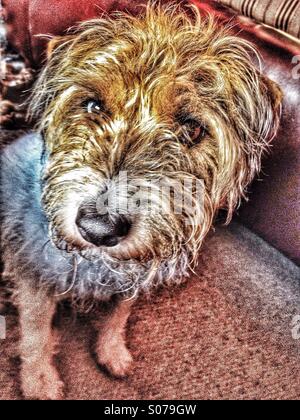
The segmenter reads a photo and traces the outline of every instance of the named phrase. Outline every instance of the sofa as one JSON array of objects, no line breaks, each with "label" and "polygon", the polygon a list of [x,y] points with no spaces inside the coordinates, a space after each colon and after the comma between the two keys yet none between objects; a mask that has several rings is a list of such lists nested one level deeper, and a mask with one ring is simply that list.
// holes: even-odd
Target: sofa
[{"label": "sofa", "polygon": [[[202,1],[193,0],[196,6],[215,15],[221,25],[230,22],[233,31],[254,43],[263,57],[263,72],[280,85],[284,93],[282,120],[280,130],[263,162],[263,172],[250,188],[248,202],[243,202],[230,225],[226,226],[220,221],[204,243],[196,272],[180,287],[160,290],[151,297],[142,297],[135,305],[128,327],[128,345],[135,359],[135,366],[131,375],[125,380],[112,379],[99,369],[90,350],[95,334],[92,320],[106,316],[105,308],[98,313],[77,315],[66,305],[59,308],[55,323],[61,337],[60,350],[56,360],[59,370],[67,385],[65,399],[80,400],[103,400],[262,399],[300,399],[300,285],[299,208],[300,70],[296,67],[300,60],[300,41],[295,35],[297,30],[292,23],[282,23],[281,31],[258,22],[259,16],[252,10],[250,19],[241,15],[246,9],[234,2],[235,10],[223,4],[230,2]],[[6,23],[8,44],[22,56],[27,66],[32,66],[34,75],[41,68],[45,59],[46,38],[35,37],[39,33],[61,34],[78,21],[116,10],[127,10],[132,13],[138,13],[142,7],[140,2],[97,0],[83,2],[76,0],[65,1],[49,0],[46,5],[40,0],[3,0],[3,15]],[[17,311],[9,305],[2,309],[7,321],[7,338],[0,341],[0,399],[21,399],[18,377],[19,366],[18,351],[19,329]],[[17,136],[15,128],[11,127],[1,135],[3,143]],[[283,32],[285,28],[292,28],[293,36]]]}]

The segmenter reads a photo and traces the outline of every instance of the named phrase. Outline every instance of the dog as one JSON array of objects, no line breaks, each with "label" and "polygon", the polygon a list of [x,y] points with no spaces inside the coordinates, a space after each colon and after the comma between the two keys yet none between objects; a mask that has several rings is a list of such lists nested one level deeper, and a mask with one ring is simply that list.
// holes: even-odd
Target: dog
[{"label": "dog", "polygon": [[[2,221],[2,243],[6,278],[13,282],[13,299],[18,308],[22,333],[20,346],[22,391],[26,399],[63,399],[63,384],[53,364],[56,342],[52,328],[52,321],[58,301],[69,298],[75,306],[93,302],[117,300],[114,311],[107,319],[96,345],[98,361],[117,377],[127,376],[132,364],[132,358],[126,346],[125,329],[133,302],[142,293],[147,293],[162,285],[174,285],[184,280],[196,262],[200,247],[220,209],[227,209],[227,223],[246,192],[248,186],[260,169],[262,157],[279,126],[282,95],[279,87],[264,76],[258,68],[257,53],[249,43],[232,35],[228,29],[222,28],[209,16],[202,17],[193,6],[187,12],[177,5],[161,6],[148,5],[144,14],[134,17],[123,13],[82,23],[65,36],[53,38],[49,43],[48,60],[35,85],[29,111],[38,121],[37,130],[5,148],[2,157],[1,217]],[[191,202],[178,212],[178,192]],[[127,206],[133,196],[135,205]],[[192,186],[180,190],[181,185]]]}]

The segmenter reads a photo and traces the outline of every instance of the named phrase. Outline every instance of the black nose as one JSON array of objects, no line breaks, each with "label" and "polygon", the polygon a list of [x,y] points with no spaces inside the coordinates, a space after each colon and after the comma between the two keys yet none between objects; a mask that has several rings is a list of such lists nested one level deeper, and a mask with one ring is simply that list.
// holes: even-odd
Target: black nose
[{"label": "black nose", "polygon": [[78,213],[76,221],[80,233],[85,240],[97,246],[103,246],[112,247],[117,245],[121,239],[127,235],[130,229],[131,225],[127,218],[122,215],[111,217],[107,214],[105,215],[101,215],[91,212],[87,209],[81,208]]}]

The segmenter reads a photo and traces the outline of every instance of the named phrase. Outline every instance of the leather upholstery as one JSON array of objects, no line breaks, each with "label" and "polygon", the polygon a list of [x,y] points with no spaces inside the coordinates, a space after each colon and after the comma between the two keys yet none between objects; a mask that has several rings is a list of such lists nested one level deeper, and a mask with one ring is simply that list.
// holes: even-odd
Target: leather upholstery
[{"label": "leather upholstery", "polygon": [[[249,227],[296,262],[300,262],[299,232],[300,220],[299,204],[300,186],[299,176],[300,168],[299,161],[300,121],[300,66],[297,67],[297,55],[300,63],[300,45],[298,41],[288,37],[279,32],[255,23],[243,17],[214,1],[207,0],[203,1],[193,0],[194,4],[201,9],[214,13],[223,24],[229,21],[234,24],[234,31],[256,44],[262,56],[264,65],[263,72],[280,85],[285,94],[282,123],[280,131],[273,143],[271,155],[265,158],[263,167],[265,175],[261,175],[261,179],[254,183],[250,196],[250,202],[243,205],[239,212],[241,220]],[[110,12],[114,10],[128,10],[134,13],[141,9],[142,0],[133,2],[125,0],[116,1],[110,0],[50,0],[46,2],[42,0],[4,0],[4,12],[7,24],[9,40],[15,47],[33,65],[39,67],[42,62],[43,53],[47,40],[36,36],[40,34],[62,34],[69,27],[79,21],[97,16],[103,12]]]}]

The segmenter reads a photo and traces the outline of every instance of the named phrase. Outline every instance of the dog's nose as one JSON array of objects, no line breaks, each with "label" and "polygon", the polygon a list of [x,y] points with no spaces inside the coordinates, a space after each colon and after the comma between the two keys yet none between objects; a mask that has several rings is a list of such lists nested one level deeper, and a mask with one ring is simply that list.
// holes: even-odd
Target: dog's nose
[{"label": "dog's nose", "polygon": [[80,233],[85,240],[97,246],[103,246],[112,247],[117,245],[121,239],[127,235],[131,226],[130,222],[125,217],[120,215],[112,218],[108,215],[101,215],[87,212],[83,209],[80,209],[77,216],[76,221]]}]

